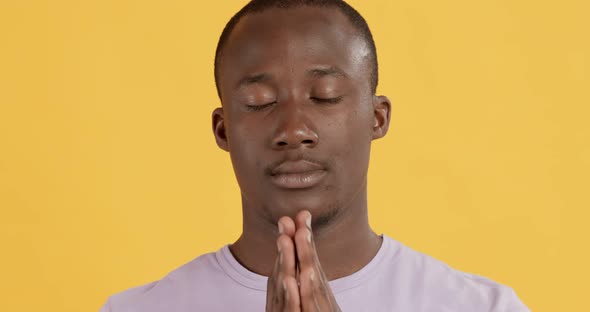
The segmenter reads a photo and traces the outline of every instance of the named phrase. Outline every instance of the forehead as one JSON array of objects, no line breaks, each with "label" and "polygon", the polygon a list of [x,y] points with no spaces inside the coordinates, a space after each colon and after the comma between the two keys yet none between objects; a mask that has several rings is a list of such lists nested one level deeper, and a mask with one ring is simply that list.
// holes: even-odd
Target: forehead
[{"label": "forehead", "polygon": [[335,66],[346,72],[349,76],[362,75],[368,72],[370,50],[363,38],[344,14],[334,8],[299,7],[287,9],[268,9],[259,13],[252,13],[245,16],[240,20],[232,32],[221,54],[219,74],[222,85],[229,80],[240,79],[240,76],[261,72],[283,72],[288,71],[292,73],[314,66]]}]

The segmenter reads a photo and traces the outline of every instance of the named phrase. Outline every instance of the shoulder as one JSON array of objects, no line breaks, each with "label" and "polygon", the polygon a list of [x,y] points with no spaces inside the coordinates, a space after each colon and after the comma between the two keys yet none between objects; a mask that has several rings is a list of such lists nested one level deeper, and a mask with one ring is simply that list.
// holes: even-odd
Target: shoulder
[{"label": "shoulder", "polygon": [[215,253],[208,253],[198,257],[172,271],[160,280],[151,282],[140,286],[133,287],[110,296],[99,312],[118,312],[145,311],[138,307],[142,306],[147,302],[169,302],[189,291],[196,290],[200,287],[204,287],[207,281],[223,270],[217,264]]},{"label": "shoulder", "polygon": [[127,305],[148,292],[157,285],[158,281],[155,281],[150,283],[143,285],[131,288],[121,292],[111,295],[101,309],[100,312],[109,312],[118,311],[117,307],[123,306]]},{"label": "shoulder", "polygon": [[443,262],[430,256],[412,249],[401,243],[389,238],[396,247],[396,254],[394,265],[399,273],[404,272],[405,277],[404,284],[411,288],[414,296],[421,297],[424,303],[433,307],[447,306],[450,311],[479,311],[502,312],[528,312],[529,310],[520,300],[513,289],[483,276],[458,270]]}]

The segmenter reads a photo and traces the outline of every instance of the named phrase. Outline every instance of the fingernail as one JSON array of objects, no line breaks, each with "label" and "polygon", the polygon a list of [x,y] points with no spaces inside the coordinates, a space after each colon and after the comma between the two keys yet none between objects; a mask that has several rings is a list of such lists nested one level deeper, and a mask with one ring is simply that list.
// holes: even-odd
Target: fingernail
[{"label": "fingernail", "polygon": [[279,252],[279,263],[282,264],[282,259],[283,261],[282,257],[283,259],[282,254],[282,252]]},{"label": "fingernail", "polygon": [[278,222],[278,228],[279,234],[283,234],[284,233],[284,229],[282,223],[280,222]]},{"label": "fingernail", "polygon": [[305,221],[307,226],[311,231],[311,216],[307,216],[306,220]]},{"label": "fingernail", "polygon": [[312,271],[309,277],[310,279],[310,281],[314,281],[315,277],[315,275],[314,271]]},{"label": "fingernail", "polygon": [[311,243],[311,232],[308,233],[306,238],[307,238],[308,243]]},{"label": "fingernail", "polygon": [[280,254],[281,252],[281,246],[277,241],[277,249]]}]

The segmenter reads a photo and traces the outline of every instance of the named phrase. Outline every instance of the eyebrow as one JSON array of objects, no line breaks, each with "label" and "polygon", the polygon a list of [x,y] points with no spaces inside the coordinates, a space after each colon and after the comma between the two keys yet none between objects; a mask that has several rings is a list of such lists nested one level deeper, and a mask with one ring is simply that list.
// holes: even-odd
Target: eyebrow
[{"label": "eyebrow", "polygon": [[338,77],[349,78],[347,74],[341,69],[337,67],[333,66],[325,68],[316,68],[309,70],[308,70],[307,74],[316,77],[333,76]]},{"label": "eyebrow", "polygon": [[257,74],[251,75],[244,77],[238,81],[237,86],[238,87],[240,87],[263,82],[270,80],[271,78],[270,74],[266,73],[260,73],[262,74]]},{"label": "eyebrow", "polygon": [[[315,77],[323,77],[327,76],[342,77],[348,79],[348,75],[344,71],[337,67],[331,66],[332,67],[321,68],[317,68],[311,69],[307,71],[307,75]],[[255,74],[244,77],[237,82],[237,88],[254,84],[261,83],[271,80],[272,76],[268,73],[262,73],[258,74]]]}]

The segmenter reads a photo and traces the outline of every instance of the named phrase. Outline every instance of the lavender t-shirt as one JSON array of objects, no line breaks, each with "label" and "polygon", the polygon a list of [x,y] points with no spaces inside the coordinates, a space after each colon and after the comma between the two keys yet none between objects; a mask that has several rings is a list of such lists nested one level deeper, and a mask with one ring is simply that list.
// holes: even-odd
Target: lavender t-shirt
[{"label": "lavender t-shirt", "polygon": [[[431,257],[413,250],[397,241],[383,235],[383,243],[376,256],[364,267],[351,275],[331,281],[330,286],[342,311],[360,312],[362,311],[437,312],[531,312],[520,300],[512,289],[480,276],[459,271]],[[235,260],[227,245],[216,252],[203,255],[176,269],[160,280],[116,294],[110,297],[99,312],[169,312],[222,311],[265,311],[267,277],[249,271]]]}]

